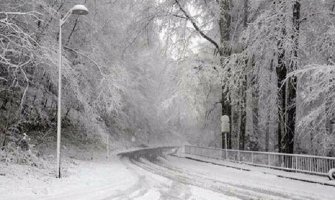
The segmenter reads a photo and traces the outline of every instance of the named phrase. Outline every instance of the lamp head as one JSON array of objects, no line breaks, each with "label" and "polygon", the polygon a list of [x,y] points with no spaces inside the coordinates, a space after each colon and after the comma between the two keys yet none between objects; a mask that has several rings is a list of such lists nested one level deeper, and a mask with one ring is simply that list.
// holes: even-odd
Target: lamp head
[{"label": "lamp head", "polygon": [[87,15],[88,13],[88,8],[87,10],[86,6],[82,5],[76,5],[71,9],[71,13],[73,14],[80,15]]}]

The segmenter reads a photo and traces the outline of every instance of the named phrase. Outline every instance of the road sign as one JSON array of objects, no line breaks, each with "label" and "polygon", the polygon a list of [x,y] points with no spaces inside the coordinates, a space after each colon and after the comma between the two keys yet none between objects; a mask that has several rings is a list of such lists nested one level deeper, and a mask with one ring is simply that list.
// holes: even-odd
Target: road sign
[{"label": "road sign", "polygon": [[224,114],[221,118],[221,131],[224,133],[229,133],[230,131],[230,123],[229,116],[225,115]]}]

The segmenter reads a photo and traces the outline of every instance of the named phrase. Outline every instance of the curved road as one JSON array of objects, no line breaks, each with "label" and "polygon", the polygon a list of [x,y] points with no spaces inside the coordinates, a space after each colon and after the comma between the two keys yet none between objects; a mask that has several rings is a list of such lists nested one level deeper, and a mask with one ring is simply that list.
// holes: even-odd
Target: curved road
[{"label": "curved road", "polygon": [[248,172],[230,168],[195,161],[175,156],[177,148],[169,147],[165,148],[160,148],[146,149],[123,153],[119,154],[121,161],[139,178],[137,183],[126,191],[124,191],[117,195],[106,198],[106,199],[115,199],[119,200],[124,199],[157,199],[170,200],[179,199],[183,200],[188,199],[225,199],[240,199],[244,200],[255,199],[282,199],[305,200],[327,199],[333,200],[335,196],[335,187],[325,186],[281,178],[271,175],[254,172]]}]

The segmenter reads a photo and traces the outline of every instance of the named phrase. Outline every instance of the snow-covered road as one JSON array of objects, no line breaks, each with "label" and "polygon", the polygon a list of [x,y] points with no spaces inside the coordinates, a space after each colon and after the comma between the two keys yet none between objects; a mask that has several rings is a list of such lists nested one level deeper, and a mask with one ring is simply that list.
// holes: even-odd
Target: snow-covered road
[{"label": "snow-covered road", "polygon": [[[130,163],[149,172],[166,178],[173,182],[173,185],[180,185],[183,189],[178,192],[171,191],[171,194],[177,194],[171,199],[305,199],[326,199],[333,200],[335,197],[335,187],[321,185],[282,178],[272,175],[251,171],[243,171],[236,169],[219,166],[178,157],[172,156],[168,156],[164,158],[153,159],[145,156],[136,156],[136,152],[128,157]],[[196,191],[202,188],[202,197],[194,196],[195,193],[187,193],[190,191]],[[222,195],[222,197],[209,197],[209,191]],[[170,199],[168,198],[163,198],[161,194],[160,199]],[[184,197],[188,195],[188,198]],[[139,169],[134,170],[138,171]]]},{"label": "snow-covered road", "polygon": [[335,187],[321,185],[282,178],[273,175],[261,173],[257,171],[243,171],[235,169],[192,160],[172,155],[167,155],[161,158],[162,151],[148,150],[128,152],[119,157],[113,157],[110,162],[79,162],[71,168],[68,173],[69,175],[61,180],[53,178],[16,178],[13,176],[0,177],[0,200],[18,199],[63,200],[67,199],[76,200],[127,200],[131,199],[140,200],[211,200],[266,199],[329,200],[335,200]]}]

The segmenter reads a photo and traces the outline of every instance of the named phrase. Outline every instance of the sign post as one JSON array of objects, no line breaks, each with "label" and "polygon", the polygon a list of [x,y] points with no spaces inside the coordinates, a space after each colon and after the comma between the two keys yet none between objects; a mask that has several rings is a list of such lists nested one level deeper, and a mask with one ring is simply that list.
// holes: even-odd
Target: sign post
[{"label": "sign post", "polygon": [[225,115],[224,114],[221,118],[221,128],[222,136],[224,136],[224,146],[223,144],[225,151],[225,158],[228,159],[227,152],[227,135],[230,131],[230,121],[229,116]]}]

